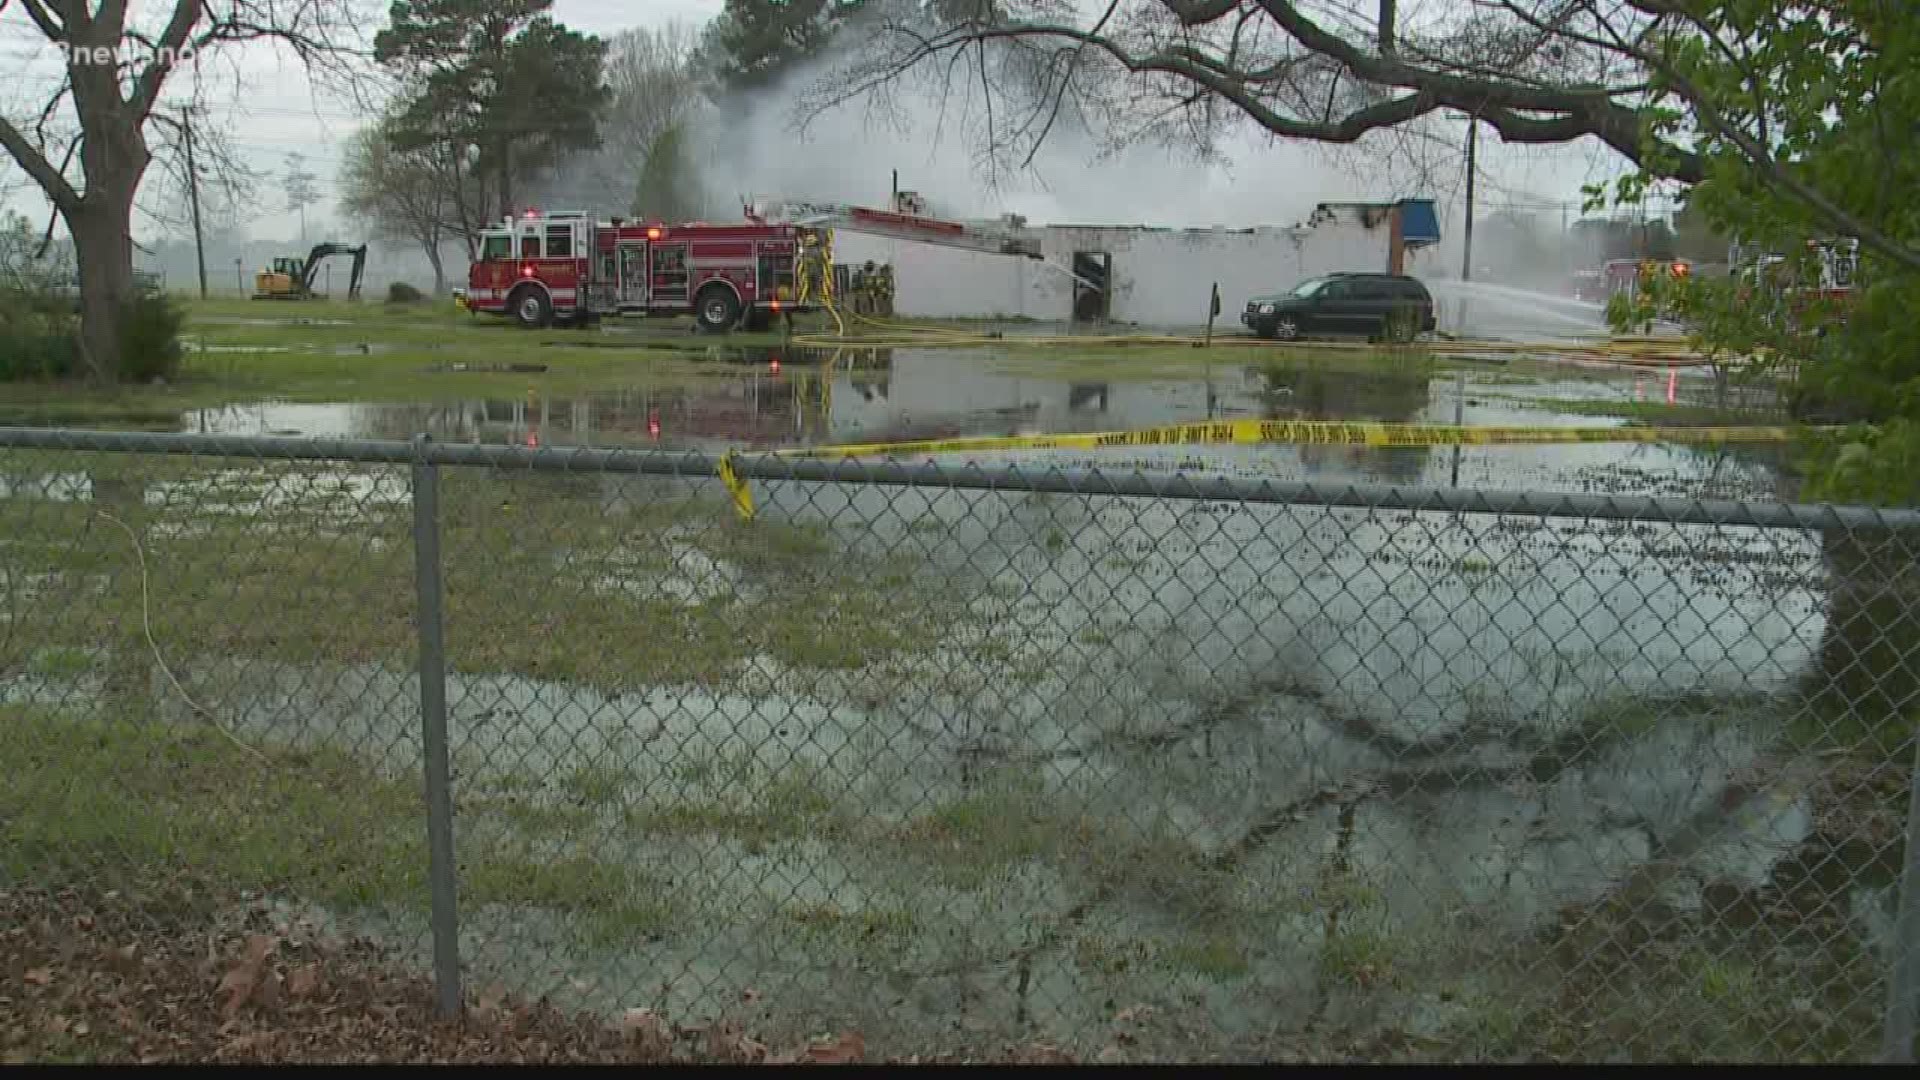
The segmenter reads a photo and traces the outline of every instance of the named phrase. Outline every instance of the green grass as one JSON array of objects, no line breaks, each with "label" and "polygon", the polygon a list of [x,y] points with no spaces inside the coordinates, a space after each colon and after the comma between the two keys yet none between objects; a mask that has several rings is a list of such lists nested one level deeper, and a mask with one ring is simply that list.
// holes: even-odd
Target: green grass
[{"label": "green grass", "polygon": [[748,751],[721,753],[679,764],[674,770],[684,789],[627,809],[623,817],[626,827],[637,834],[656,836],[714,835],[740,841],[753,848],[785,840],[846,837],[852,833],[854,823],[836,810],[828,777],[820,767],[797,760],[775,770],[758,764]]},{"label": "green grass", "polygon": [[94,663],[94,656],[84,649],[57,647],[35,653],[28,665],[29,674],[50,679],[71,679],[79,676],[90,670]]},{"label": "green grass", "polygon": [[[711,376],[719,365],[706,362],[707,339],[699,339],[699,349],[669,333],[604,336],[627,347],[600,349],[548,347],[545,343],[604,337],[567,330],[525,332],[501,321],[470,318],[442,304],[391,308],[383,304],[334,302],[273,303],[227,300],[191,301],[184,338],[191,346],[178,377],[163,386],[100,388],[78,383],[23,383],[9,385],[0,409],[0,422],[171,429],[188,410],[242,402],[421,402],[522,397],[531,392],[546,397],[625,388],[683,385]],[[545,372],[432,371],[455,361],[476,365],[546,364]],[[268,326],[222,322],[233,319],[273,320]],[[350,350],[363,342],[375,348],[365,355]],[[223,351],[197,352],[203,344]]]},{"label": "green grass", "polygon": [[1555,412],[1575,415],[1617,417],[1648,424],[1678,426],[1739,426],[1760,423],[1785,423],[1785,419],[1772,414],[1747,410],[1721,409],[1703,405],[1617,400],[1563,399],[1521,399],[1522,404]]},{"label": "green grass", "polygon": [[[451,668],[475,673],[506,672],[612,688],[689,682],[730,686],[740,660],[764,654],[799,668],[843,669],[934,646],[952,623],[928,610],[960,615],[962,602],[917,586],[878,590],[832,554],[820,532],[770,521],[740,522],[720,503],[658,502],[628,515],[606,516],[597,499],[557,478],[448,472],[442,493],[446,628]],[[329,493],[326,471],[288,465],[230,478],[206,473],[196,462],[114,458],[87,462],[94,479],[193,481],[165,507],[116,507],[145,538],[151,621],[164,654],[176,661],[199,656],[330,664],[376,662],[410,666],[415,653],[413,568],[405,506],[381,505],[352,490]],[[141,594],[134,552],[124,532],[90,517],[88,504],[7,500],[0,510],[13,570],[76,582],[84,575],[112,575],[114,585],[102,594],[27,613],[17,634],[0,635],[0,666],[38,661],[68,669],[81,662],[76,650],[107,643],[130,654],[144,649]],[[689,597],[659,590],[671,546],[691,544],[716,562],[714,593]],[[299,499],[251,517],[210,511],[264,495]],[[20,455],[9,462],[28,476],[41,456],[49,473],[74,467],[58,455]],[[586,778],[586,799],[605,797],[603,778]],[[631,589],[609,587],[609,576],[631,583]]]},{"label": "green grass", "polygon": [[590,806],[598,806],[614,801],[633,779],[625,769],[595,765],[583,765],[564,778],[561,785],[563,791],[578,802]]},{"label": "green grass", "polygon": [[9,879],[46,882],[49,878],[99,874],[103,868],[137,879],[156,875],[212,882],[229,888],[284,889],[330,904],[425,901],[426,851],[422,801],[412,785],[374,774],[338,751],[263,749],[264,761],[208,726],[171,727],[127,719],[93,720],[38,710],[0,706],[10,745],[8,782],[0,787],[0,863]]},{"label": "green grass", "polygon": [[1218,980],[1236,979],[1245,976],[1250,969],[1246,946],[1229,934],[1216,932],[1205,936],[1176,941],[1159,949],[1157,959],[1160,965],[1170,970],[1190,972]]},{"label": "green grass", "polygon": [[[220,890],[274,890],[342,908],[389,903],[422,910],[427,902],[424,805],[415,784],[376,774],[345,754],[327,749],[291,750],[262,745],[258,757],[209,727],[90,719],[38,710],[0,707],[12,746],[9,783],[0,786],[0,870],[8,880],[46,883],[101,875],[142,882],[167,879]],[[580,855],[551,856],[529,838],[507,837],[463,858],[459,886],[463,903],[538,907],[577,915],[587,943],[607,946],[656,932],[671,923],[673,910],[657,884],[627,869]]]}]

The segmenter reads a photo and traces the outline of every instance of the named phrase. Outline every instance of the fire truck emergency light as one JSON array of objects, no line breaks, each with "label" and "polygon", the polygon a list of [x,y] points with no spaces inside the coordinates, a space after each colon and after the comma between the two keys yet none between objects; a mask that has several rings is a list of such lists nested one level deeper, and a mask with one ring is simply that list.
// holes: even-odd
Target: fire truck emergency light
[{"label": "fire truck emergency light", "polygon": [[647,231],[647,236],[649,240],[655,240],[659,239],[661,234],[659,228],[649,228]]}]

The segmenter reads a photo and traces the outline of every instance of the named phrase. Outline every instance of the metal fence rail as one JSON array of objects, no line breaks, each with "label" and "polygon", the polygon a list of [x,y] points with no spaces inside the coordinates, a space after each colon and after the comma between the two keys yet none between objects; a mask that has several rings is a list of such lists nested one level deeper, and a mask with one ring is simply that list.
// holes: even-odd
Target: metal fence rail
[{"label": "metal fence rail", "polygon": [[0,799],[0,878],[159,895],[184,880],[202,897],[266,891],[276,920],[365,934],[436,973],[446,1009],[498,986],[608,1012],[640,1006],[680,1021],[731,1019],[772,1037],[859,1028],[877,1053],[943,1052],[1037,1038],[1118,1058],[1911,1059],[1917,968],[1913,695],[1920,686],[1920,513],[1863,508],[1340,486],[1092,472],[740,457],[759,515],[738,521],[710,457],[659,453],[0,429],[0,709],[16,758]]}]

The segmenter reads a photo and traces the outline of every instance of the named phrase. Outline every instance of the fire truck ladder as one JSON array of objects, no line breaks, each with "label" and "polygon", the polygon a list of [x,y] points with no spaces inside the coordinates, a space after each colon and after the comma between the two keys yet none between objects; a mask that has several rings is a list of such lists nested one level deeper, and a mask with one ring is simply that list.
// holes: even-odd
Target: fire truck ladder
[{"label": "fire truck ladder", "polygon": [[775,198],[757,198],[746,209],[751,220],[851,232],[995,254],[1018,256],[1044,261],[1039,241],[1018,225],[1005,222],[969,222],[944,220],[844,204],[810,202]]}]

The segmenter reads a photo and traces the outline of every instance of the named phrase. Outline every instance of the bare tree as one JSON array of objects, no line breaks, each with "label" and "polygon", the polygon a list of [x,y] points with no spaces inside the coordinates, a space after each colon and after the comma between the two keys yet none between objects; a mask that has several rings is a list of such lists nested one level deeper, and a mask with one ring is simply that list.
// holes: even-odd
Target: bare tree
[{"label": "bare tree", "polygon": [[343,189],[342,205],[348,212],[371,221],[379,235],[419,245],[434,270],[434,296],[446,291],[442,244],[456,235],[463,235],[471,245],[474,234],[462,219],[462,206],[484,206],[484,199],[469,190],[463,199],[462,188],[471,189],[476,179],[464,174],[456,155],[444,144],[431,144],[416,150],[395,150],[390,128],[392,116],[358,131],[346,154],[340,178]]},{"label": "bare tree", "polygon": [[636,181],[665,164],[651,160],[663,148],[674,153],[689,140],[703,113],[712,109],[703,93],[705,77],[696,53],[700,40],[696,31],[685,23],[671,22],[661,27],[628,29],[610,37],[604,77],[611,96],[600,120],[601,146],[571,155],[542,177],[537,189],[540,199],[624,207],[634,198]]},{"label": "bare tree", "polygon": [[[912,76],[930,78],[942,92],[973,91],[996,113],[987,132],[997,153],[1027,161],[1065,115],[1085,115],[1123,140],[1172,136],[1211,151],[1222,135],[1248,124],[1283,138],[1342,145],[1455,112],[1476,118],[1512,144],[1558,144],[1593,137],[1635,162],[1648,159],[1642,114],[1662,99],[1633,58],[1586,41],[1598,17],[1596,0],[1470,0],[1418,7],[1381,0],[1110,0],[1088,18],[1069,0],[946,0],[944,4],[896,3],[879,19],[854,59],[808,92],[806,106],[811,113],[865,96]],[[1676,144],[1662,156],[1667,176],[1697,179],[1700,162]],[[1647,19],[1619,0],[1617,22]]]},{"label": "bare tree", "polygon": [[[1512,145],[1555,145],[1593,139],[1655,179],[1694,185],[1708,176],[1700,141],[1735,152],[1747,169],[1807,204],[1826,228],[1851,235],[1895,262],[1920,270],[1920,253],[1897,243],[1797,174],[1778,144],[1775,128],[1792,103],[1778,101],[1763,65],[1749,62],[1766,44],[1747,26],[1813,18],[1822,5],[1775,4],[1735,16],[1722,4],[1651,0],[1108,0],[1087,15],[1074,0],[883,0],[862,49],[805,93],[801,111],[808,116],[915,81],[980,102],[986,150],[998,159],[1027,162],[1060,123],[1084,116],[1121,142],[1153,137],[1181,140],[1207,154],[1225,132],[1249,125],[1281,138],[1344,146],[1384,131],[1436,135],[1428,125],[1451,113],[1473,119]],[[1732,89],[1691,77],[1701,50],[1744,80]]]},{"label": "bare tree", "polygon": [[64,79],[32,117],[0,117],[0,147],[27,173],[63,219],[76,248],[83,320],[80,346],[85,369],[95,378],[111,379],[121,370],[119,330],[126,305],[133,297],[131,220],[137,194],[154,159],[151,136],[171,78],[184,67],[199,68],[223,48],[269,41],[292,51],[312,74],[348,76],[353,70],[355,28],[367,22],[359,0],[170,0],[150,19],[134,19],[125,0],[18,0],[35,30],[65,55]]}]

